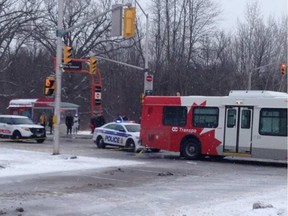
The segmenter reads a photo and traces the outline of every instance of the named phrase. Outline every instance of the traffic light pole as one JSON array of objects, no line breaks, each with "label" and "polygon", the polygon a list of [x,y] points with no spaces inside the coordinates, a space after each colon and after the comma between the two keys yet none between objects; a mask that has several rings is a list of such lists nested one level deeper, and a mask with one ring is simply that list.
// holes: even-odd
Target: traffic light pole
[{"label": "traffic light pole", "polygon": [[139,70],[140,70],[142,71],[146,69],[141,67],[140,67],[126,63],[114,60],[99,56],[94,56],[98,59],[103,59],[103,60],[119,64],[133,68]]},{"label": "traffic light pole", "polygon": [[140,5],[137,0],[135,0],[136,3],[139,7],[144,15],[145,15],[146,19],[146,31],[145,46],[144,44],[145,48],[145,65],[144,72],[145,70],[144,75],[144,95],[145,95],[147,88],[146,82],[146,78],[148,75],[148,44],[149,40],[148,42],[149,30],[149,18],[148,14],[144,12],[144,11]]},{"label": "traffic light pole", "polygon": [[56,53],[56,85],[55,106],[54,113],[56,121],[54,132],[54,134],[53,155],[57,155],[59,154],[59,150],[60,126],[60,114],[61,94],[61,90],[62,70],[62,37],[67,33],[77,28],[102,16],[115,9],[125,6],[131,7],[131,3],[124,4],[120,4],[115,7],[89,19],[78,24],[74,26],[64,30],[63,27],[63,4],[64,6],[63,0],[58,0],[58,13],[57,28],[56,35],[57,39],[56,46],[57,44]]},{"label": "traffic light pole", "polygon": [[[60,124],[60,114],[61,94],[61,85],[62,67],[61,69],[62,63],[62,35],[58,34],[56,34],[57,38],[56,59],[56,88],[55,103],[55,107],[54,114],[56,117],[56,122],[54,130],[54,140],[53,151],[53,155],[58,155],[59,153],[59,142],[60,132],[59,128]],[[59,0],[58,3],[58,18],[57,31],[62,30],[63,28],[63,0]]]},{"label": "traffic light pole", "polygon": [[271,63],[269,64],[265,64],[267,65],[260,66],[256,68],[254,68],[251,70],[250,71],[248,75],[248,83],[247,90],[251,90],[251,85],[252,75],[253,71],[264,68],[268,66],[274,65],[279,63]]}]

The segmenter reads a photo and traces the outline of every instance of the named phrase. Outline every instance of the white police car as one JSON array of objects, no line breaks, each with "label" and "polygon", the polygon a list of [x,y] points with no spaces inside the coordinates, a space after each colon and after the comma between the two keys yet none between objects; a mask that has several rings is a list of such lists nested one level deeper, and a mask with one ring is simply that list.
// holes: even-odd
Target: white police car
[{"label": "white police car", "polygon": [[40,125],[34,124],[32,120],[25,116],[13,115],[0,115],[0,137],[3,138],[10,138],[14,140],[29,139],[35,139],[38,143],[42,143],[45,141],[46,135],[44,127]]},{"label": "white police car", "polygon": [[100,127],[95,128],[92,140],[93,139],[94,142],[98,148],[105,148],[106,145],[117,146],[123,147],[129,149],[133,151],[137,151],[143,148],[140,144],[139,140],[140,136],[140,124],[135,123],[131,122],[112,122],[104,125]]}]

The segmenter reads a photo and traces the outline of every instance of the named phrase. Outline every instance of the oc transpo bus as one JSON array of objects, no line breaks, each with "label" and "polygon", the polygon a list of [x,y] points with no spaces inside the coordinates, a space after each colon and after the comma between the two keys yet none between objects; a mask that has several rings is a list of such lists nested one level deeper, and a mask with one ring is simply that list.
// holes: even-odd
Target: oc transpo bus
[{"label": "oc transpo bus", "polygon": [[143,103],[141,121],[141,129],[140,133],[142,145],[155,151],[164,150],[178,152],[187,159],[197,159],[202,156],[223,157],[228,155],[267,159],[282,160],[287,161],[287,93],[270,91],[238,91],[233,90],[226,96],[146,96]]}]

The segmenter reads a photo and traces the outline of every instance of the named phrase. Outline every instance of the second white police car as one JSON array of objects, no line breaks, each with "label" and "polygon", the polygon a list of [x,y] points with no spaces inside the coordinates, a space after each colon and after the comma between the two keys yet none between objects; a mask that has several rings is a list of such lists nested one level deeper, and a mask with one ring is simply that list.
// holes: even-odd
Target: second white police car
[{"label": "second white police car", "polygon": [[140,138],[140,124],[139,124],[132,122],[112,122],[104,125],[100,127],[95,128],[92,139],[99,149],[100,148],[105,148],[107,144],[108,145],[115,146],[119,146],[135,152],[140,150],[142,147],[139,140]]},{"label": "second white police car", "polygon": [[42,143],[45,141],[46,137],[45,129],[43,126],[34,124],[32,120],[25,116],[13,115],[0,115],[0,138],[7,138],[12,139],[16,141],[20,141],[24,139],[35,139],[38,143]]}]

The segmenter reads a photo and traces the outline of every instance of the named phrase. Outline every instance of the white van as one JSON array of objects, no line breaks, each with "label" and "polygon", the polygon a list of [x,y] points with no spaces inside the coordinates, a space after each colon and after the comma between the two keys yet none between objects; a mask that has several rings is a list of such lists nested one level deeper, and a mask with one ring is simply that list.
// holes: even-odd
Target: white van
[{"label": "white van", "polygon": [[0,137],[3,138],[9,138],[14,140],[31,139],[35,139],[38,143],[42,143],[44,142],[46,137],[46,133],[44,127],[40,125],[34,124],[32,120],[25,116],[13,115],[0,115]]}]

